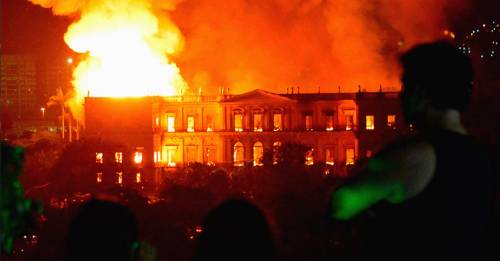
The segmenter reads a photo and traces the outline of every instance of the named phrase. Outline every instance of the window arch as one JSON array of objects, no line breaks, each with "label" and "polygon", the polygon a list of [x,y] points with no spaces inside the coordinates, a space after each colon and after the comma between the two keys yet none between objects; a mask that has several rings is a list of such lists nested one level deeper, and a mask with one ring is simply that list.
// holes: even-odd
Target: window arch
[{"label": "window arch", "polygon": [[237,142],[234,144],[233,151],[233,162],[234,166],[243,166],[244,164],[244,147],[242,143],[241,142]]},{"label": "window arch", "polygon": [[256,166],[262,166],[263,164],[262,159],[263,161],[264,152],[264,148],[262,143],[260,142],[255,142],[253,148],[253,165]]}]

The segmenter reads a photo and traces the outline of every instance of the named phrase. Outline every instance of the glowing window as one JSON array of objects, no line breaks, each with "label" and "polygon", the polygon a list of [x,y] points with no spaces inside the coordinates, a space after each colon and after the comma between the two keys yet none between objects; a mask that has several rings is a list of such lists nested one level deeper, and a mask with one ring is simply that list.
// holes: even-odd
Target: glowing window
[{"label": "glowing window", "polygon": [[312,148],[308,150],[305,155],[305,165],[306,165],[310,166],[314,164],[314,149]]},{"label": "glowing window", "polygon": [[355,159],[354,150],[353,148],[347,148],[346,151],[346,165],[353,165],[355,163]]},{"label": "glowing window", "polygon": [[187,125],[188,123],[187,130],[189,132],[194,132],[195,130],[194,126],[195,122],[194,121],[194,117],[192,116],[188,116],[187,119]]},{"label": "glowing window", "polygon": [[330,165],[334,165],[334,149],[331,147],[327,147],[329,148],[325,148],[325,164]]},{"label": "glowing window", "polygon": [[207,126],[207,132],[209,132],[213,131],[213,117],[211,115],[207,115],[206,120],[207,124],[206,122]]},{"label": "glowing window", "polygon": [[186,159],[188,163],[191,162],[196,162],[197,160],[196,153],[197,155],[197,147],[195,146],[186,146]]},{"label": "glowing window", "polygon": [[273,116],[273,131],[282,131],[283,127],[282,126],[282,114],[280,113],[274,113]]},{"label": "glowing window", "polygon": [[374,116],[372,115],[366,115],[366,129],[369,130],[373,130],[375,129]]},{"label": "glowing window", "polygon": [[139,172],[137,173],[136,174],[136,183],[141,183],[141,173]]},{"label": "glowing window", "polygon": [[134,161],[137,165],[138,164],[142,163],[143,157],[142,152],[137,151],[137,152],[134,153]]},{"label": "glowing window", "polygon": [[234,166],[244,166],[244,147],[242,143],[240,142],[236,142],[234,146],[233,153],[233,162]]},{"label": "glowing window", "polygon": [[353,115],[347,115],[345,116],[346,122],[346,130],[352,130],[353,128]]},{"label": "glowing window", "polygon": [[159,156],[158,158],[158,152],[156,151],[154,151],[154,163],[157,163],[158,161]]},{"label": "glowing window", "polygon": [[121,185],[122,183],[123,185],[123,172],[116,172],[117,178],[117,183]]},{"label": "glowing window", "polygon": [[277,141],[273,143],[273,164],[278,164],[278,163],[280,159],[280,154],[281,144],[283,144],[279,141]]},{"label": "glowing window", "polygon": [[253,165],[256,166],[263,166],[263,161],[262,163],[264,152],[263,144],[260,142],[256,142],[253,147]]},{"label": "glowing window", "polygon": [[214,166],[216,161],[216,151],[215,147],[210,147],[212,148],[206,148],[206,161],[207,165],[212,166]]},{"label": "glowing window", "polygon": [[174,115],[170,115],[168,116],[167,117],[167,131],[170,132],[175,132],[175,117]]},{"label": "glowing window", "polygon": [[313,129],[313,118],[312,114],[306,114],[305,117],[305,129],[308,131],[312,131]]},{"label": "glowing window", "polygon": [[159,116],[156,116],[155,119],[155,126],[158,127],[159,127],[160,123],[160,119]]},{"label": "glowing window", "polygon": [[168,146],[163,146],[162,158],[163,160],[162,161],[167,163],[167,166],[171,167],[175,167],[176,165],[177,153],[177,149],[178,147],[174,145],[166,145]]},{"label": "glowing window", "polygon": [[103,153],[101,152],[96,152],[96,163],[101,164],[103,164]]},{"label": "glowing window", "polygon": [[123,161],[123,156],[122,152],[115,152],[115,162],[118,163],[122,163]]},{"label": "glowing window", "polygon": [[390,127],[395,127],[396,123],[396,115],[387,115],[387,126]]},{"label": "glowing window", "polygon": [[243,130],[243,115],[239,113],[238,113],[234,115],[234,130],[237,132],[242,132]]},{"label": "glowing window", "polygon": [[262,122],[262,114],[258,113],[254,113],[256,114],[253,114],[253,128],[255,132],[261,132],[263,131]]},{"label": "glowing window", "polygon": [[101,172],[97,172],[96,175],[97,173],[96,181],[97,183],[101,183],[102,181],[102,177],[103,173]]},{"label": "glowing window", "polygon": [[326,131],[332,131],[334,130],[333,121],[333,115],[329,114],[330,115],[326,115]]}]

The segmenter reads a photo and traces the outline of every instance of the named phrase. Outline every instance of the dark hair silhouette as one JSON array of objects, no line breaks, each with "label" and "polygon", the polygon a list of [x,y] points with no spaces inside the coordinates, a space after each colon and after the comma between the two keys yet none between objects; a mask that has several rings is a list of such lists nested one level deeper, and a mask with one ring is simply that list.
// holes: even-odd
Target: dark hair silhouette
[{"label": "dark hair silhouette", "polygon": [[203,231],[199,237],[195,260],[272,260],[276,259],[276,255],[270,230],[267,222],[261,211],[255,206],[245,200],[237,199],[231,199],[226,201],[209,213],[202,225]]},{"label": "dark hair silhouette", "polygon": [[472,83],[474,76],[471,60],[455,46],[446,42],[436,42],[418,45],[410,50],[402,56],[401,61],[404,71],[402,80],[405,86],[412,85],[422,89],[433,106],[438,109],[445,109],[449,108],[463,111],[470,101],[472,88]]},{"label": "dark hair silhouette", "polygon": [[70,225],[66,241],[66,260],[133,260],[137,257],[135,250],[138,246],[138,227],[136,219],[132,212],[124,206],[112,202],[93,199],[83,205]]}]

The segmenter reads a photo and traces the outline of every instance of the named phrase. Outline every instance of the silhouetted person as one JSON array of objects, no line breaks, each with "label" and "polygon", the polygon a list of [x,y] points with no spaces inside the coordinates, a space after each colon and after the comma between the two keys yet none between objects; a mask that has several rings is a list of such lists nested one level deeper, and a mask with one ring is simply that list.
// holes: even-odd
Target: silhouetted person
[{"label": "silhouetted person", "polygon": [[265,217],[257,207],[244,200],[234,199],[226,201],[209,213],[202,225],[203,230],[199,238],[195,258],[196,261],[205,260],[275,260],[276,256],[271,233]]},{"label": "silhouetted person", "polygon": [[344,220],[349,219],[368,209],[375,217],[363,250],[364,259],[407,260],[430,260],[436,258],[443,260],[481,260],[486,258],[492,214],[494,183],[489,155],[467,133],[461,122],[461,113],[470,101],[473,78],[473,71],[470,59],[451,44],[440,42],[415,46],[402,56],[403,73],[402,108],[406,121],[417,128],[417,136],[389,146],[367,162],[367,166],[354,182],[336,191],[332,197],[333,218]]},{"label": "silhouetted person", "polygon": [[129,260],[137,260],[138,256],[138,227],[136,219],[132,212],[127,208],[119,204],[107,201],[97,200],[91,200],[82,206],[70,226],[66,241],[66,260]]}]

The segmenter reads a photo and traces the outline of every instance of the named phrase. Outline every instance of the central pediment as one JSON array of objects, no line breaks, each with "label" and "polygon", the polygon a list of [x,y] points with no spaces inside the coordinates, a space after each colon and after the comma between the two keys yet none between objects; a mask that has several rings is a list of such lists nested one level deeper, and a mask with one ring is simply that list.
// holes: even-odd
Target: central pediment
[{"label": "central pediment", "polygon": [[234,102],[241,103],[264,103],[268,104],[279,103],[295,103],[296,101],[287,97],[274,93],[259,89],[258,89],[242,94],[232,96],[220,102],[227,103],[236,103]]}]

